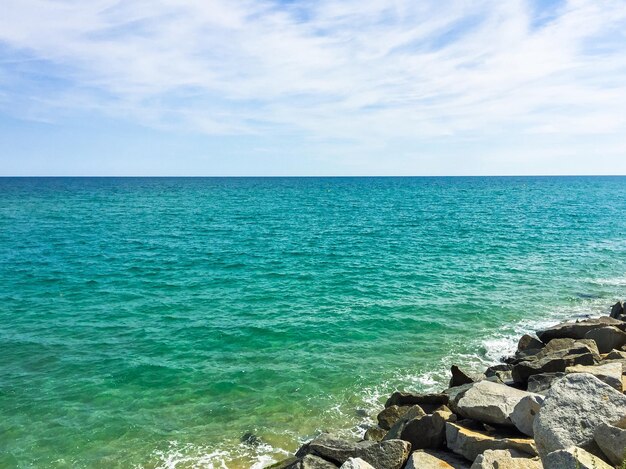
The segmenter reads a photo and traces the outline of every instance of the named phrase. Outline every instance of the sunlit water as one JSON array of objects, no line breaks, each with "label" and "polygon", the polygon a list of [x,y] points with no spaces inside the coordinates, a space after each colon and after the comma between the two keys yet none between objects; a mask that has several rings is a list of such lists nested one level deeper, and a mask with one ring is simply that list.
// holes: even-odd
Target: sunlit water
[{"label": "sunlit water", "polygon": [[[559,319],[602,312],[618,297],[626,297],[626,178],[363,178],[221,179],[0,179],[0,467],[261,467],[295,449],[300,439],[325,429],[358,435],[385,395],[399,387],[422,390],[445,387],[450,363],[485,365],[511,350],[519,333]],[[258,437],[257,445],[240,442],[248,431]]]}]

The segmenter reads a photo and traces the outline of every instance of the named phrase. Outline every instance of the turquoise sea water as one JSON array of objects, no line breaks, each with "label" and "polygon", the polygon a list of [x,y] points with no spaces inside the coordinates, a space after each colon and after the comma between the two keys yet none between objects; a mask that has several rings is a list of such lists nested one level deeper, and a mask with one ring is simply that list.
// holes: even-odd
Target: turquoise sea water
[{"label": "turquoise sea water", "polygon": [[[450,363],[491,363],[510,350],[519,333],[559,319],[603,312],[617,298],[626,298],[626,178],[611,177],[521,178],[454,178],[0,179],[0,467],[260,467],[296,448],[300,439],[327,428],[357,435],[388,393],[399,387],[424,390],[444,386]],[[240,438],[249,431],[259,439],[243,444]]]}]

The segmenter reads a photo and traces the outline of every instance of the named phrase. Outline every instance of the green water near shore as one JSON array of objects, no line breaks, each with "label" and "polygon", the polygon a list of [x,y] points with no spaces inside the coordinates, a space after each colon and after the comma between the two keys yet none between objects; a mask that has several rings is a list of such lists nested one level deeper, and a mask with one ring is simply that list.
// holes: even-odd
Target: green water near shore
[{"label": "green water near shore", "polygon": [[[357,435],[386,395],[398,387],[426,390],[444,385],[450,363],[486,364],[510,350],[520,333],[559,319],[604,312],[614,299],[626,296],[626,178],[360,178],[226,179],[0,179],[0,467],[248,467],[269,462],[296,448],[300,439],[327,428]],[[260,445],[244,444],[239,440],[248,431],[259,437]]]}]

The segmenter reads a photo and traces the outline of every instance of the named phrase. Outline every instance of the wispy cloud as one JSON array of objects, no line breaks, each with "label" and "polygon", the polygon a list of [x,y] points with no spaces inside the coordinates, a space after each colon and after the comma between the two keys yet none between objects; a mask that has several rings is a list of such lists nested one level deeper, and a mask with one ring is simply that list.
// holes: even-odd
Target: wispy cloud
[{"label": "wispy cloud", "polygon": [[626,133],[626,3],[622,0],[517,1],[481,0],[468,1],[356,0],[334,1],[138,0],[131,2],[108,0],[4,0],[0,22],[0,106],[23,117],[52,119],[78,112],[100,113],[137,121],[150,126],[187,128],[213,135],[293,133],[312,139],[343,139],[361,142],[395,139],[486,136],[504,132],[533,135]]}]

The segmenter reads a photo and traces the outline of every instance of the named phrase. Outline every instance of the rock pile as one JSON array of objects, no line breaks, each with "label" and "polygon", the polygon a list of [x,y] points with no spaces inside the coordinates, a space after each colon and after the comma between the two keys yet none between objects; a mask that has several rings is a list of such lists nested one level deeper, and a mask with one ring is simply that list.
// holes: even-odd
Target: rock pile
[{"label": "rock pile", "polygon": [[626,468],[626,398],[624,394],[626,363],[626,310],[622,302],[612,307],[610,316],[563,323],[521,338],[514,356],[503,358],[503,363],[489,368],[482,374],[470,374],[453,364],[449,388],[437,394],[394,392],[377,417],[378,424],[367,429],[363,441],[350,441],[327,434],[322,434],[300,448],[294,457],[271,466],[272,469],[423,469],[446,468],[496,469],[540,468],[551,469]]}]

